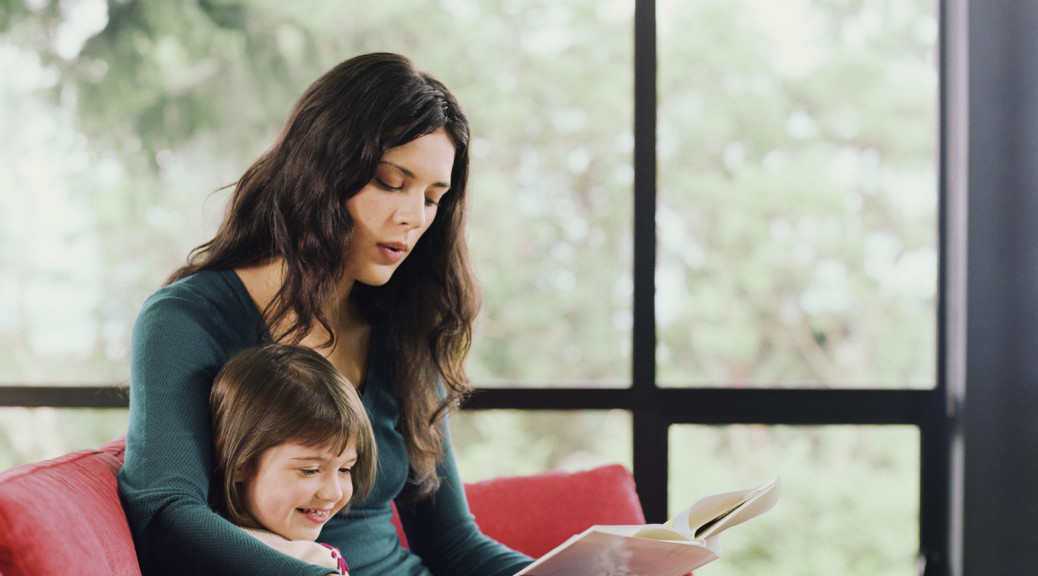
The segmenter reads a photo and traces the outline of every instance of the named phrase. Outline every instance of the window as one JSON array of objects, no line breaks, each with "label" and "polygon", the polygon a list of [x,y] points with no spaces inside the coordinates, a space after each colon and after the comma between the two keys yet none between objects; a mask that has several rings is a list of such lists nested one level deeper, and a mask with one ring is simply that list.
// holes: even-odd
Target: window
[{"label": "window", "polygon": [[[216,227],[231,183],[271,139],[295,98],[314,77],[347,55],[380,49],[406,53],[453,87],[474,125],[470,244],[485,298],[468,371],[481,388],[453,424],[461,469],[470,478],[617,461],[633,467],[647,517],[658,521],[703,494],[761,484],[783,468],[788,485],[780,510],[733,536],[717,575],[768,566],[775,572],[914,575],[920,547],[933,567],[947,560],[948,423],[942,363],[946,238],[939,233],[945,192],[940,177],[942,22],[935,2],[792,0],[607,0],[431,0],[370,3],[346,13],[326,5],[131,2],[18,3],[0,18],[0,59],[6,71],[0,103],[20,121],[0,141],[0,188],[18,192],[0,195],[0,397],[8,465],[104,442],[125,426],[125,398],[111,385],[126,382],[129,333],[140,302]],[[817,518],[819,531],[808,543],[778,539],[792,517]],[[26,450],[11,430],[23,425],[55,433]],[[837,529],[849,520],[875,536],[847,545]],[[820,476],[832,487],[822,504],[802,483]]]}]

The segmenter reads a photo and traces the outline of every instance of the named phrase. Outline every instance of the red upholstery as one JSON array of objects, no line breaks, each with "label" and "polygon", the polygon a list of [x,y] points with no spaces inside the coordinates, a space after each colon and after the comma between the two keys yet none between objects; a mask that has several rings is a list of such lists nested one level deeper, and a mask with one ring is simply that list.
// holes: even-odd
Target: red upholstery
[{"label": "red upholstery", "polygon": [[533,557],[539,557],[574,535],[595,524],[643,524],[645,520],[631,473],[618,464],[574,473],[552,472],[529,476],[497,478],[465,485],[470,507],[482,531],[493,538]]},{"label": "red upholstery", "polygon": [[80,450],[52,460],[19,466],[0,474],[0,574],[7,576],[38,576],[52,574],[76,574],[82,576],[141,576],[132,539],[118,496],[116,475],[122,463],[122,451],[117,445],[106,445],[107,450]]},{"label": "red upholstery", "polygon": [[[69,573],[79,576],[141,576],[131,536],[117,493],[117,473],[122,463],[124,443],[120,438],[95,450],[76,451],[52,460],[18,466],[0,474],[0,576],[34,576]],[[612,465],[575,473],[552,472],[530,476],[507,477],[467,484],[466,490],[473,513],[484,532],[510,547],[537,557],[592,524],[629,524],[645,522],[631,474],[620,465]]]},{"label": "red upholstery", "polygon": [[[645,520],[631,473],[621,465],[611,465],[578,472],[550,472],[526,476],[503,477],[465,484],[470,509],[483,533],[514,549],[536,558],[551,550],[572,536],[596,524],[643,524]],[[393,522],[404,545],[408,542],[395,513]]]}]

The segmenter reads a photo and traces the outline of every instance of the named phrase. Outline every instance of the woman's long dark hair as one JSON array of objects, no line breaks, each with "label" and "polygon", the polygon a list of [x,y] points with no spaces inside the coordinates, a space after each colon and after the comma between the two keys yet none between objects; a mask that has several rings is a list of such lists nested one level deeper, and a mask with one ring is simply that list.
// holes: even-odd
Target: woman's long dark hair
[{"label": "woman's long dark hair", "polygon": [[214,237],[191,252],[187,264],[171,274],[170,283],[202,270],[244,267],[281,257],[285,265],[283,284],[263,314],[264,326],[277,327],[274,340],[297,344],[319,324],[331,335],[325,346],[334,346],[334,335],[324,307],[336,296],[336,283],[344,269],[353,227],[345,202],[373,179],[379,162],[387,150],[444,128],[456,148],[449,192],[440,201],[435,219],[407,258],[383,287],[355,283],[350,297],[394,352],[391,371],[400,407],[400,423],[410,460],[412,480],[421,496],[439,486],[436,464],[444,452],[446,432],[440,419],[470,391],[463,364],[471,344],[472,324],[479,307],[479,296],[469,264],[464,234],[466,189],[469,161],[469,123],[456,99],[438,79],[418,69],[404,56],[375,52],[344,61],[315,81],[297,101],[276,143],[247,170],[236,185],[221,226]]}]

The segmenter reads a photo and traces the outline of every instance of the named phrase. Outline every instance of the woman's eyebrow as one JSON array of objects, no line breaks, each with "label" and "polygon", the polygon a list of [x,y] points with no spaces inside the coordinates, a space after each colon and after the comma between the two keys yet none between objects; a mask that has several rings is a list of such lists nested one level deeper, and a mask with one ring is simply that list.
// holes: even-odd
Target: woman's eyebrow
[{"label": "woman's eyebrow", "polygon": [[[417,176],[413,172],[405,167],[399,165],[388,161],[383,160],[379,162],[383,164],[389,165],[399,170],[408,177],[413,179]],[[439,182],[433,182],[431,186],[440,188],[449,189],[450,185],[449,183]]]}]

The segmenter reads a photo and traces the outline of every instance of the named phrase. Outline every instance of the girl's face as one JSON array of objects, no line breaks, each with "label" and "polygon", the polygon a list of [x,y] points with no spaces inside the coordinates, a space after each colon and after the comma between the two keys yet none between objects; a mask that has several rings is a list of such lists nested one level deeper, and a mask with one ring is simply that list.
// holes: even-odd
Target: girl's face
[{"label": "girl's face", "polygon": [[244,506],[248,514],[266,529],[291,540],[315,540],[326,522],[348,503],[353,493],[351,470],[357,460],[356,447],[351,443],[342,453],[335,455],[328,446],[320,447],[307,446],[296,442],[286,442],[265,450],[257,459],[251,473],[239,469],[234,481],[243,483]]},{"label": "girl's face", "polygon": [[381,160],[374,178],[356,194],[347,200],[347,208],[354,222],[354,229],[346,264],[346,273],[349,278],[373,286],[385,284],[431,224],[436,215],[438,202],[449,191],[455,150],[451,140],[444,129],[439,129],[408,143],[388,150]]}]

